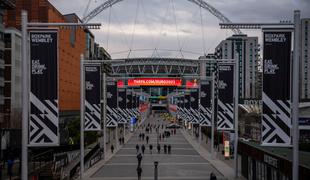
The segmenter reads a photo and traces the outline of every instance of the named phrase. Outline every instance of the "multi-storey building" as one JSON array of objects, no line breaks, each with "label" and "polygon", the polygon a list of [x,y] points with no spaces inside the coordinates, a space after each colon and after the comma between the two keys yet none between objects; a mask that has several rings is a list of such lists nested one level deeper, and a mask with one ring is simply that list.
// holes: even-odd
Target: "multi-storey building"
[{"label": "multi-storey building", "polygon": [[234,35],[224,40],[217,46],[215,50],[215,54],[217,59],[235,59],[238,54],[239,68],[239,97],[242,99],[255,99],[259,96],[256,90],[256,85],[258,74],[258,54],[259,52],[258,37],[249,37],[246,35]]},{"label": "multi-storey building", "polygon": [[[80,105],[80,55],[85,54],[86,46],[86,31],[82,28],[59,28],[58,33],[58,61],[59,71],[58,69],[59,77],[59,96],[60,124],[59,123],[60,131],[60,144],[66,143],[68,137],[68,133],[66,129],[67,124],[79,117]],[[17,0],[15,9],[7,11],[5,18],[6,27],[14,27],[20,30],[21,26],[21,10],[26,10],[28,13],[28,20],[31,22],[56,23],[54,22],[62,23],[71,22],[77,23],[81,22],[77,15],[71,14],[66,16],[62,14],[47,0]]]},{"label": "multi-storey building", "polygon": [[310,18],[306,19],[302,19],[301,22],[301,50],[300,48],[301,52],[300,71],[300,99],[303,101],[310,101],[310,47]]},{"label": "multi-storey building", "polygon": [[4,37],[5,43],[5,50],[4,52],[5,56],[4,61],[5,59],[5,80],[4,78],[5,85],[4,102],[5,100],[4,109],[5,109],[3,127],[8,128],[14,128],[21,129],[21,123],[20,118],[21,120],[22,106],[22,70],[21,49],[22,51],[21,44],[21,32],[14,28],[6,28]]},{"label": "multi-storey building", "polygon": [[4,68],[4,29],[5,29],[4,22],[4,14],[6,9],[11,9],[15,7],[15,6],[11,1],[7,0],[1,0],[0,3],[0,121],[1,125],[2,125],[4,117],[4,110],[5,112],[4,105],[4,73],[5,75]]}]

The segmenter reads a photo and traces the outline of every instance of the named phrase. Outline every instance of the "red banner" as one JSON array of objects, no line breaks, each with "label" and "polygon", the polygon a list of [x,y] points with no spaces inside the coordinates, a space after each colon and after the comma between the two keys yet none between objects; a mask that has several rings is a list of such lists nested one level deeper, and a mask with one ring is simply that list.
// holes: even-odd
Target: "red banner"
[{"label": "red banner", "polygon": [[128,86],[180,86],[182,85],[182,81],[181,79],[167,78],[135,78],[133,79],[129,79],[128,82]]}]

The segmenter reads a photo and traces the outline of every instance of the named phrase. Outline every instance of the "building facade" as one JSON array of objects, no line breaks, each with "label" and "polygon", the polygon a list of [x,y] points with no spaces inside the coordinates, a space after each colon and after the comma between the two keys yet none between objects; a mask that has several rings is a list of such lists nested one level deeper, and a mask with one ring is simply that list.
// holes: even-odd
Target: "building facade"
[{"label": "building facade", "polygon": [[301,50],[300,48],[301,52],[300,71],[300,99],[303,101],[310,101],[310,54],[310,47],[309,49],[310,43],[310,18],[306,19],[302,19],[301,22]]},{"label": "building facade", "polygon": [[[58,46],[59,68],[59,101],[60,113],[71,114],[78,114],[80,107],[80,55],[85,53],[85,49],[86,35],[84,29],[79,28],[75,29],[60,28],[58,32],[58,37],[59,41]],[[16,2],[16,8],[7,12],[6,21],[6,27],[14,27],[20,30],[21,24],[21,10],[24,9],[28,11],[28,20],[31,22],[51,22],[49,23],[58,22],[79,22],[79,18],[74,14],[70,14],[70,17],[62,14],[47,0],[21,0]]]},{"label": "building facade", "polygon": [[256,90],[256,86],[258,75],[258,54],[259,52],[258,37],[249,37],[246,35],[234,35],[224,40],[217,46],[215,50],[215,54],[217,59],[235,59],[238,53],[239,67],[239,97],[242,99],[257,99],[259,95],[258,95]]},{"label": "building facade", "polygon": [[5,85],[4,100],[5,101],[4,108],[5,109],[3,127],[8,128],[12,128],[21,129],[21,120],[20,122],[22,111],[22,66],[21,49],[22,51],[21,44],[21,32],[14,28],[6,28],[4,37],[5,43],[4,59],[5,61],[5,77],[4,81]]},{"label": "building facade", "polygon": [[7,0],[1,0],[0,3],[0,123],[1,123],[0,127],[2,127],[2,125],[4,117],[4,110],[5,112],[4,105],[4,63],[4,46],[5,48],[4,39],[4,32],[5,28],[4,23],[4,14],[7,8],[8,9],[12,9],[15,7],[13,3],[11,1]]}]

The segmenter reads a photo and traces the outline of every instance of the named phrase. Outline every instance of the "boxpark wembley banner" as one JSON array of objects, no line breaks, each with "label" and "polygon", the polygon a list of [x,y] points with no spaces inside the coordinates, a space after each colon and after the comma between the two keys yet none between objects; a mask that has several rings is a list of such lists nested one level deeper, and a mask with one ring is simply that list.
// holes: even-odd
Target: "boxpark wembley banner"
[{"label": "boxpark wembley banner", "polygon": [[199,104],[199,89],[197,88],[193,88],[192,90],[191,88],[190,95],[190,107],[191,119],[192,117],[191,122],[195,124],[199,124],[200,123],[200,119]]},{"label": "boxpark wembley banner", "polygon": [[118,111],[120,112],[121,120],[120,118],[118,122],[119,124],[123,124],[127,123],[128,119],[129,115],[128,117],[128,112],[126,110],[126,88],[118,88]]},{"label": "boxpark wembley banner", "polygon": [[106,85],[106,105],[107,103],[106,110],[106,126],[109,127],[115,127],[118,125],[117,123],[120,118],[120,117],[117,112],[117,82],[116,82],[112,80],[107,80]]},{"label": "boxpark wembley banner", "polygon": [[188,92],[186,91],[184,95],[184,108],[183,106],[184,117],[185,121],[190,122],[192,121],[190,109],[190,98],[191,100],[190,96],[190,92]]},{"label": "boxpark wembley banner", "polygon": [[29,146],[54,146],[59,145],[59,107],[58,102],[59,98],[58,93],[58,35],[57,31],[30,31],[30,64],[31,68],[30,75],[31,84],[30,89],[30,109],[29,132]]},{"label": "boxpark wembley banner", "polygon": [[101,97],[101,66],[99,65],[86,65],[84,66],[85,76],[85,115],[84,130],[87,131],[97,131],[101,130],[101,116],[102,112],[101,107],[101,101],[100,103]]},{"label": "boxpark wembley banner", "polygon": [[210,81],[202,80],[200,82],[200,102],[199,106],[200,114],[200,125],[203,126],[211,126],[211,116],[212,112],[211,105],[211,83]]},{"label": "boxpark wembley banner", "polygon": [[234,80],[234,65],[232,64],[225,64],[223,63],[218,65],[219,71],[218,92],[219,90],[218,103],[217,126],[218,131],[219,130],[233,130],[234,128],[234,109],[233,100],[234,96],[233,92],[234,92],[233,88]]},{"label": "boxpark wembley banner", "polygon": [[262,131],[262,145],[273,146],[291,146],[291,136],[290,131],[292,125],[291,118],[290,84],[291,66],[290,68],[291,46],[291,32],[286,31],[279,32],[279,30],[264,30],[264,41],[263,74],[263,92],[262,96],[263,104]]}]

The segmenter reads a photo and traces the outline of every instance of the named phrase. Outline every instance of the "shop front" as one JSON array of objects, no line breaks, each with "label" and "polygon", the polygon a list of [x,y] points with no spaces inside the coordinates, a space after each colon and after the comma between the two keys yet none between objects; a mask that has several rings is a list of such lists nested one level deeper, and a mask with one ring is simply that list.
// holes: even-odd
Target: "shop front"
[{"label": "shop front", "polygon": [[[292,166],[291,160],[291,156],[292,150],[289,148],[285,148],[263,147],[258,144],[250,142],[239,142],[239,146],[238,151],[241,157],[241,172],[243,176],[249,180],[291,180]],[[301,158],[304,156],[310,156],[310,153],[300,153],[300,164],[299,171],[300,169],[299,178],[301,180],[308,180],[310,176],[310,169],[309,165],[308,158]]]}]

